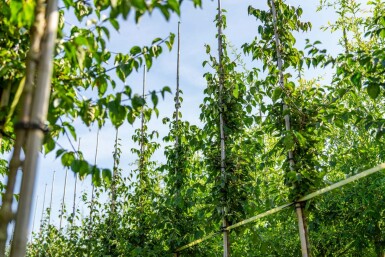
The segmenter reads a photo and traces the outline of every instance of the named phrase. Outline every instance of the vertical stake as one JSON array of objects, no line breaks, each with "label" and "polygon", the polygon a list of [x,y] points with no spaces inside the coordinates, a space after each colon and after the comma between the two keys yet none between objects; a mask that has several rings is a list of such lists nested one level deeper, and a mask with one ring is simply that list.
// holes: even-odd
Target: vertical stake
[{"label": "vertical stake", "polygon": [[43,202],[42,211],[40,223],[40,229],[41,229],[43,225],[44,215],[45,204],[46,196],[47,184],[46,182],[45,187],[43,198]]},{"label": "vertical stake", "polygon": [[179,95],[180,83],[179,85],[180,77],[180,20],[178,23],[178,34],[177,57],[177,66],[176,85],[175,105],[175,128],[176,132],[175,139],[175,146],[178,147],[178,143],[179,139],[178,135],[179,135],[178,131],[179,113],[180,104],[179,99]]},{"label": "vertical stake", "polygon": [[53,192],[55,177],[56,170],[55,172],[54,170],[53,175],[51,187],[50,203],[49,208],[49,214],[48,227],[50,224],[51,218],[52,206]]},{"label": "vertical stake", "polygon": [[68,169],[66,169],[65,178],[63,193],[61,208],[61,213],[59,229],[60,231],[62,228],[62,221],[64,213],[65,202],[66,188],[68,172]]},{"label": "vertical stake", "polygon": [[[296,214],[297,214],[299,230],[301,245],[302,257],[309,257],[310,255],[308,238],[306,228],[306,221],[304,218],[303,208],[301,204],[297,203],[296,206]],[[273,16],[274,33],[276,44],[277,62],[279,73],[279,83],[281,88],[285,91],[284,85],[283,66],[280,49],[280,42],[277,25],[277,14],[274,0],[270,0],[271,4],[271,9]],[[288,157],[291,171],[293,170],[294,164],[293,152],[289,150]],[[285,126],[287,131],[291,131],[290,122],[290,117],[287,113],[284,118],[285,120]],[[284,102],[283,109],[284,113],[288,108],[288,107]]]},{"label": "vertical stake", "polygon": [[[219,72],[219,106],[220,110],[219,114],[220,122],[220,131],[221,153],[221,172],[222,180],[226,181],[227,179],[225,167],[225,161],[226,157],[225,150],[225,140],[224,125],[225,127],[223,116],[223,110],[222,95],[224,79],[224,74],[222,60],[223,51],[222,47],[223,43],[222,34],[222,17],[221,4],[221,0],[218,0],[218,38]],[[222,206],[222,219],[223,241],[223,257],[230,257],[230,243],[229,232],[225,228],[229,225],[226,216],[226,212],[229,210],[226,210],[225,206]],[[225,203],[225,199],[221,199]]]},{"label": "vertical stake", "polygon": [[[76,202],[77,186],[78,176],[75,172],[75,182],[74,187],[73,200],[72,217],[71,221],[71,225],[73,225],[75,217],[76,207]],[[81,138],[79,138],[78,147],[77,151],[78,151],[78,153],[77,153],[79,158],[80,158],[79,151],[80,151],[80,146]]]},{"label": "vertical stake", "polygon": [[[93,211],[94,205],[95,191],[95,187],[93,183],[92,186],[91,198],[90,211],[90,221],[89,233],[91,233],[91,231],[93,220]],[[99,139],[99,135],[100,129],[99,126],[97,132],[96,145],[94,161],[94,166],[96,167],[98,151]]]}]

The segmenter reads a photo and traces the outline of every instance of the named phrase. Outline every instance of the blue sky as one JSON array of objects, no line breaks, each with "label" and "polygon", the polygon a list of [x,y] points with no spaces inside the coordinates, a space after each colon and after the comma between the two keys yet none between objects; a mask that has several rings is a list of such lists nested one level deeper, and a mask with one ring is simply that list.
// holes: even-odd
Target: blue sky
[{"label": "blue sky", "polygon": [[[191,3],[185,1],[181,13],[181,58],[180,83],[184,99],[181,110],[184,119],[193,124],[200,124],[199,117],[200,111],[199,106],[202,101],[205,82],[202,75],[208,70],[202,67],[202,62],[207,59],[204,45],[209,43],[214,54],[217,46],[215,25],[213,21],[217,11],[217,1],[204,1],[203,8],[194,9]],[[115,52],[128,52],[133,45],[149,45],[154,38],[167,36],[171,32],[176,34],[179,17],[173,15],[168,23],[159,13],[155,12],[150,16],[143,17],[139,24],[135,24],[131,19],[120,22],[120,32],[111,33],[111,39],[108,45],[109,50]],[[225,33],[232,44],[239,50],[241,45],[247,42],[251,42],[255,35],[258,25],[253,17],[247,15],[247,6],[252,5],[256,8],[266,8],[266,1],[236,0],[223,0],[222,7],[227,10],[227,28]],[[36,193],[39,197],[35,227],[35,231],[39,227],[39,223],[42,207],[45,184],[47,183],[46,207],[50,200],[50,195],[52,176],[54,169],[56,174],[53,194],[52,219],[55,224],[59,223],[58,215],[62,198],[65,172],[59,160],[55,160],[55,153],[40,158]],[[299,35],[298,43],[304,42],[305,38],[309,38],[313,41],[320,40],[327,49],[334,54],[340,50],[337,45],[339,35],[321,31],[320,27],[335,19],[335,15],[332,10],[316,12],[319,1],[306,0],[299,3],[304,10],[303,19],[313,23],[313,31],[305,35]],[[168,85],[174,90],[176,82],[176,43],[173,50],[170,54],[164,47],[164,53],[154,62],[153,66],[147,75],[147,90],[156,90]],[[112,156],[115,134],[115,129],[108,123],[100,132],[98,160],[98,166],[112,169],[113,163]],[[128,174],[133,168],[128,165],[135,160],[130,148],[139,146],[133,144],[131,137],[135,129],[139,127],[139,122],[132,126],[126,124],[119,129],[122,147],[121,167],[124,174]],[[75,121],[76,126],[79,130],[78,135],[81,140],[80,148],[84,155],[85,159],[92,163],[94,158],[96,142],[96,128],[85,128],[79,121]],[[161,123],[162,117],[171,117],[174,107],[173,96],[167,95],[165,100],[159,103],[160,119],[153,119],[149,124],[149,130],[158,130],[161,138],[167,134],[169,128]],[[140,93],[142,86],[142,74],[134,74],[128,78],[126,84],[130,85],[135,93]],[[74,175],[70,172],[68,177],[66,203],[68,209],[72,208],[74,184]],[[80,203],[80,197],[82,190],[90,194],[91,190],[90,179],[78,183],[77,202]],[[58,143],[70,150],[70,145],[64,136]],[[154,159],[160,161],[164,160],[161,149],[155,154]],[[250,58],[245,57],[246,62],[249,68],[259,65],[250,62]],[[79,207],[81,212],[87,213],[86,208],[80,204]],[[299,1],[289,0],[289,4],[298,5]],[[117,79],[118,88],[124,84]],[[66,20],[71,22],[70,15]]]}]

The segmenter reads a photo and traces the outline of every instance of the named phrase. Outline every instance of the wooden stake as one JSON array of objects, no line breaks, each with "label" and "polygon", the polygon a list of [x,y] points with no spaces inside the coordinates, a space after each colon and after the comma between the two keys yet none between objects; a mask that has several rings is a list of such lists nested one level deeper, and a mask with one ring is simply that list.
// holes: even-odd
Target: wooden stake
[{"label": "wooden stake", "polygon": [[[71,222],[71,226],[73,225],[75,217],[76,207],[76,199],[77,189],[77,185],[78,177],[76,173],[75,174],[75,182],[74,187],[73,200],[72,217]],[[78,147],[78,151],[77,149],[78,153],[80,150],[80,146],[81,138],[79,138]],[[79,153],[78,156],[80,159]]]},{"label": "wooden stake", "polygon": [[[271,4],[271,10],[273,15],[274,33],[276,44],[277,62],[279,73],[279,82],[281,89],[285,90],[284,86],[283,65],[281,55],[280,46],[280,42],[277,25],[277,14],[274,0],[270,0]],[[308,239],[306,228],[306,221],[304,218],[303,209],[301,204],[298,205],[300,206],[296,206],[296,210],[298,221],[299,230],[301,245],[302,257],[309,257],[310,255],[309,248],[310,250]],[[291,131],[290,122],[290,117],[288,113],[284,116],[286,131]],[[294,167],[293,151],[288,151],[288,157],[291,171]],[[284,102],[283,109],[284,114],[288,108],[288,107]]]}]

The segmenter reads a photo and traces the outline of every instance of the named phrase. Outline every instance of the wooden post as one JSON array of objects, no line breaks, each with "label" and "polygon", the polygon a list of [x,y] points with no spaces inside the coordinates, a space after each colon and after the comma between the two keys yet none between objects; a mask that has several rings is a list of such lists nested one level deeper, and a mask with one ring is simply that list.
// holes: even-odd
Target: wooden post
[{"label": "wooden post", "polygon": [[[276,45],[277,61],[278,68],[279,72],[279,84],[283,91],[285,90],[284,85],[283,66],[280,48],[280,40],[278,32],[277,23],[278,18],[277,14],[274,0],[270,0],[271,5],[271,9],[273,17],[274,33]],[[306,221],[304,217],[302,205],[300,204],[297,206],[296,204],[296,210],[298,221],[299,230],[301,245],[302,257],[309,257],[310,255],[309,248],[310,250],[308,239],[306,228]],[[294,167],[294,157],[292,151],[288,151],[288,157],[291,171]],[[288,113],[284,117],[286,130],[289,131],[291,130],[290,121],[290,117]],[[288,108],[288,107],[284,102],[283,109],[284,114]]]}]

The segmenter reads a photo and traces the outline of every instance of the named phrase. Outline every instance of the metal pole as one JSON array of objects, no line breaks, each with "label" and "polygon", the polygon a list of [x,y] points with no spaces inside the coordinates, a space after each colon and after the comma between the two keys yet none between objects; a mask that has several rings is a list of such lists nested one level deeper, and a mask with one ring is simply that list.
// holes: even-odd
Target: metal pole
[{"label": "metal pole", "polygon": [[[274,0],[270,0],[271,4],[271,9],[273,16],[274,33],[276,45],[277,61],[278,68],[279,72],[279,83],[281,88],[285,91],[284,85],[283,66],[280,49],[280,42],[277,25],[277,14]],[[298,221],[299,230],[301,245],[302,257],[309,257],[310,255],[308,238],[306,228],[306,221],[304,217],[302,205],[296,206],[296,210]],[[293,152],[288,150],[288,157],[291,171],[293,170],[294,164]],[[291,130],[290,123],[290,117],[288,113],[284,117],[286,130],[289,131]],[[288,107],[284,102],[283,109],[284,114],[288,108]]]}]

